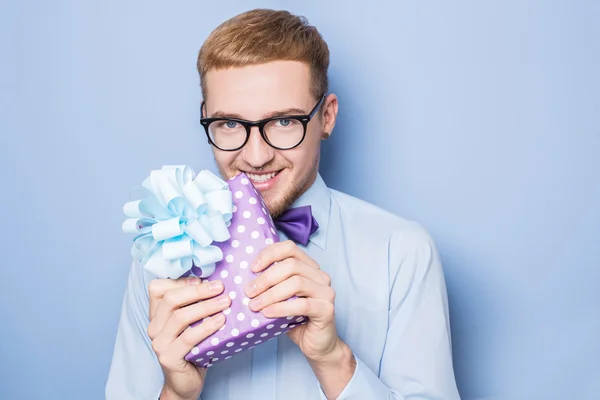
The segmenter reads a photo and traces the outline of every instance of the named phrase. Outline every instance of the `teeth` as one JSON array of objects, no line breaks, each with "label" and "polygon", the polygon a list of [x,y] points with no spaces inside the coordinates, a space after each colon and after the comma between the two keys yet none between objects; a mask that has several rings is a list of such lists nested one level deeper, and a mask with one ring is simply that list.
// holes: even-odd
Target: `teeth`
[{"label": "teeth", "polygon": [[278,173],[274,172],[273,173],[257,175],[248,173],[248,177],[253,181],[259,183],[265,182],[273,178],[273,177]]}]

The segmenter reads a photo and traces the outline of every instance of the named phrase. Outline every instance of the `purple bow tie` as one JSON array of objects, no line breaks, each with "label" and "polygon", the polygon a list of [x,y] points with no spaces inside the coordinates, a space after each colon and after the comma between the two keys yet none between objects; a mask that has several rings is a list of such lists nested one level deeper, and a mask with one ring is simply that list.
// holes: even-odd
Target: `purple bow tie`
[{"label": "purple bow tie", "polygon": [[287,237],[294,241],[303,244],[305,247],[308,243],[310,236],[316,232],[319,226],[316,220],[312,215],[311,206],[308,205],[286,210],[274,221],[277,228],[283,232]]}]

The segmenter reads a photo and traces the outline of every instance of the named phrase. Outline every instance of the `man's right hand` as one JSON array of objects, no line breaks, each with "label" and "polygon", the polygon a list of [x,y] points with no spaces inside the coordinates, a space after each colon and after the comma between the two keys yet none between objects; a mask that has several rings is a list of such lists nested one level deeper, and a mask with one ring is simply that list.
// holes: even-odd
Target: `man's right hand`
[{"label": "man's right hand", "polygon": [[[230,306],[232,300],[226,295],[221,295],[224,289],[223,284],[219,281],[201,283],[197,277],[174,279],[157,279],[150,282],[149,287],[149,319],[148,334],[152,342],[152,347],[158,358],[165,378],[160,400],[197,400],[203,388],[206,369],[198,367],[186,361],[184,357],[191,351],[194,346],[223,326],[225,322],[225,316],[221,312]],[[189,326],[194,322],[206,319],[194,327]]]}]

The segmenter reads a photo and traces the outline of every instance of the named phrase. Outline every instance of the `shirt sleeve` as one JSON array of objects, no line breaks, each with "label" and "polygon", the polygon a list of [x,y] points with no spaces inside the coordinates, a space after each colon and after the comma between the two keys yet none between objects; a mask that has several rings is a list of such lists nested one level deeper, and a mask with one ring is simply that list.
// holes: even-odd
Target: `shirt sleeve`
[{"label": "shirt sleeve", "polygon": [[123,301],[113,354],[105,390],[105,400],[123,400],[158,399],[163,386],[163,374],[147,334],[149,300],[146,288],[147,286],[143,271],[139,263],[133,262],[131,268]]},{"label": "shirt sleeve", "polygon": [[[363,363],[355,353],[356,368],[353,376],[337,399],[342,400],[358,399],[433,400],[449,400],[460,399],[456,384],[453,367],[447,294],[442,265],[432,239],[421,227],[393,237],[390,243],[390,293],[389,324],[384,351],[377,371]],[[326,395],[321,391],[321,400],[327,400]]]}]

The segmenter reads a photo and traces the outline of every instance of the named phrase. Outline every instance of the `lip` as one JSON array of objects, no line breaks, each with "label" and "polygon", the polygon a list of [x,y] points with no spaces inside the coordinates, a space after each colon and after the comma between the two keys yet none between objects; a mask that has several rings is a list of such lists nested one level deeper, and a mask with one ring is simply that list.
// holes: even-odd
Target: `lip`
[{"label": "lip", "polygon": [[260,173],[244,171],[247,176],[249,173],[253,175],[267,175],[273,173],[277,173],[274,177],[267,181],[263,182],[256,182],[249,177],[256,189],[262,192],[270,189],[275,186],[281,174],[282,170],[277,171],[261,171]]}]

